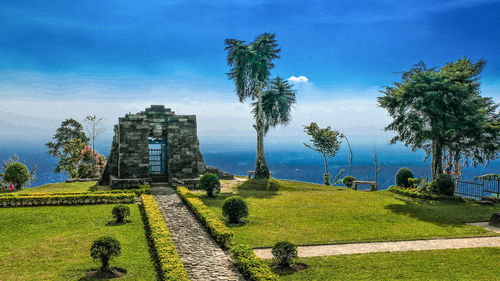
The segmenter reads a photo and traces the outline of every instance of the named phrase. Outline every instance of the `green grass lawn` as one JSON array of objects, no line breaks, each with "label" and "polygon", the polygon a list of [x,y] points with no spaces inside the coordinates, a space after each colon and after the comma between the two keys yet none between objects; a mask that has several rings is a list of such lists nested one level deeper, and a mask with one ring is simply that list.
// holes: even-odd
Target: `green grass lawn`
[{"label": "green grass lawn", "polygon": [[94,186],[97,182],[79,182],[67,183],[64,182],[60,183],[55,183],[47,184],[35,187],[25,188],[15,193],[40,193],[61,192],[85,192],[89,191],[90,187]]},{"label": "green grass lawn", "polygon": [[398,252],[392,253],[377,253],[309,258],[301,258],[296,261],[309,266],[304,270],[287,275],[281,275],[282,280],[391,280],[496,280],[500,280],[500,269],[497,264],[500,259],[500,248],[476,248],[468,249]]},{"label": "green grass lawn", "polygon": [[289,181],[282,181],[283,185],[279,192],[238,189],[234,188],[231,192],[220,193],[214,198],[209,198],[203,193],[197,193],[205,204],[222,218],[221,206],[224,199],[233,195],[242,196],[248,202],[249,210],[248,224],[242,225],[229,225],[235,234],[235,243],[248,244],[253,247],[271,247],[276,241],[287,240],[298,245],[325,244],[370,241],[384,241],[496,235],[481,228],[466,225],[462,222],[483,221],[488,220],[493,211],[500,211],[500,204],[489,206],[466,203],[428,201],[403,197],[387,191],[371,192],[355,191],[344,188],[335,188],[314,184]]},{"label": "green grass lawn", "polygon": [[87,270],[100,266],[91,260],[89,250],[92,243],[96,238],[105,235],[114,237],[120,241],[123,255],[112,261],[111,265],[127,269],[127,276],[118,280],[157,280],[156,272],[149,254],[149,250],[138,206],[130,203],[131,223],[106,227],[106,223],[112,220],[111,211],[114,205],[61,206],[41,207],[0,208],[0,280],[89,280],[80,278],[84,277]]}]

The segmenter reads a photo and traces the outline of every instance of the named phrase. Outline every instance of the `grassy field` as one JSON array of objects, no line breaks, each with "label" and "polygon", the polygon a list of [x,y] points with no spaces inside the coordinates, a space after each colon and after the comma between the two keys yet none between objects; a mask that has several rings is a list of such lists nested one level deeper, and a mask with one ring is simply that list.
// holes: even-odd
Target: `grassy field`
[{"label": "grassy field", "polygon": [[93,241],[100,236],[106,235],[114,237],[120,241],[122,249],[122,255],[111,262],[113,266],[124,268],[128,270],[127,275],[119,280],[156,280],[156,272],[149,254],[149,250],[138,206],[133,204],[129,205],[131,213],[131,223],[122,225],[106,226],[106,223],[112,220],[111,211],[114,205],[32,207],[6,208],[0,208],[0,280],[83,280],[86,271],[100,266],[90,258],[89,250]]},{"label": "grassy field", "polygon": [[285,280],[394,280],[500,280],[500,270],[497,265],[500,258],[500,248],[476,248],[469,249],[397,252],[393,253],[377,253],[354,255],[335,256],[308,258],[301,258],[296,261],[309,266],[304,270],[280,277]]},{"label": "grassy field", "polygon": [[197,193],[206,205],[222,218],[221,206],[224,199],[233,195],[242,196],[248,202],[250,216],[246,225],[230,225],[235,234],[235,242],[247,244],[253,247],[269,247],[279,240],[287,240],[298,245],[325,244],[351,242],[374,241],[389,241],[418,239],[496,235],[481,228],[466,225],[462,222],[483,221],[488,220],[493,211],[500,211],[500,205],[488,206],[473,204],[446,202],[427,201],[403,197],[387,191],[371,192],[354,191],[346,188],[328,187],[315,184],[286,181],[282,181],[282,187],[279,192],[252,190],[240,188],[227,189],[213,198],[209,198],[202,192]]},{"label": "grassy field", "polygon": [[25,188],[15,193],[39,193],[60,192],[84,192],[89,191],[90,187],[94,186],[97,182],[80,182],[66,183],[55,183],[47,184],[40,186],[28,188]]}]

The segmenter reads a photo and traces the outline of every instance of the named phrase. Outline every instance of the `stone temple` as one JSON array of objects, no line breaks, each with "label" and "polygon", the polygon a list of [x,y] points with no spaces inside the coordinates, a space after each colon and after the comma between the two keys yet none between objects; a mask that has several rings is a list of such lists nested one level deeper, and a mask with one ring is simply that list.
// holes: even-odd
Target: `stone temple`
[{"label": "stone temple", "polygon": [[114,128],[114,136],[106,167],[101,179],[101,184],[109,184],[114,187],[129,187],[152,182],[164,182],[173,185],[195,185],[199,176],[206,172],[216,173],[222,178],[232,178],[232,176],[212,167],[206,167],[200,148],[197,132],[196,115],[176,115],[170,108],[166,108],[162,105],[153,105],[144,111],[136,114],[128,114],[120,118],[118,123]]}]

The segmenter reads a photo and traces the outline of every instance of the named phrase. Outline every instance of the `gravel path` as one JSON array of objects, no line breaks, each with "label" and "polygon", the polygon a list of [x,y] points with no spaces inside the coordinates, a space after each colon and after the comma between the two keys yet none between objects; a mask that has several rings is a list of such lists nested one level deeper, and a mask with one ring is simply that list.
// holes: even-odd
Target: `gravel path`
[{"label": "gravel path", "polygon": [[228,253],[220,248],[213,240],[204,228],[181,200],[178,195],[161,187],[162,191],[160,196],[159,192],[155,192],[155,198],[164,217],[167,226],[170,231],[177,250],[191,280],[244,280],[234,265]]},{"label": "gravel path", "polygon": [[[310,257],[355,254],[382,252],[413,251],[427,250],[452,249],[486,247],[500,247],[500,236],[494,237],[459,238],[445,239],[438,239],[407,241],[385,242],[357,243],[329,245],[303,246],[298,246],[298,257]],[[272,259],[271,248],[264,249],[254,249],[255,254],[264,259]]]}]

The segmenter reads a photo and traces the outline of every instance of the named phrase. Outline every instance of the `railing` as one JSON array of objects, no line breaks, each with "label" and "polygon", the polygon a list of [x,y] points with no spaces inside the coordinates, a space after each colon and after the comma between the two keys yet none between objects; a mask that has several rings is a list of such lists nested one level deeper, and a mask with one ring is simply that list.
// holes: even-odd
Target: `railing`
[{"label": "railing", "polygon": [[500,180],[493,179],[489,180],[478,179],[476,180],[461,180],[457,181],[455,195],[460,196],[466,198],[476,199],[480,199],[486,197],[500,197]]}]

